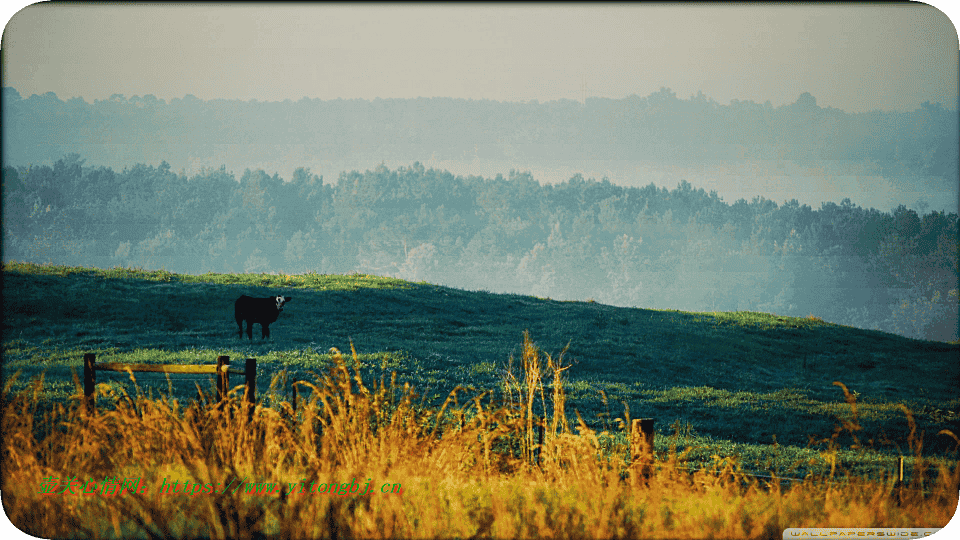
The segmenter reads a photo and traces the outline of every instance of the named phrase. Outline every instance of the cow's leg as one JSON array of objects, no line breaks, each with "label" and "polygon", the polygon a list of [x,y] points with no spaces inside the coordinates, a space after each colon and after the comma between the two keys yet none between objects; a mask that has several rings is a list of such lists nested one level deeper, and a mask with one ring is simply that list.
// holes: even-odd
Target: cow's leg
[{"label": "cow's leg", "polygon": [[262,331],[262,338],[265,339],[269,337],[270,335],[269,327],[269,323],[261,323]]},{"label": "cow's leg", "polygon": [[238,336],[241,340],[242,339],[243,333],[243,319],[239,314],[236,318],[236,322],[237,322],[239,329]]},{"label": "cow's leg", "polygon": [[252,340],[252,333],[253,321],[248,319],[247,322],[247,326],[246,333],[249,339]]}]

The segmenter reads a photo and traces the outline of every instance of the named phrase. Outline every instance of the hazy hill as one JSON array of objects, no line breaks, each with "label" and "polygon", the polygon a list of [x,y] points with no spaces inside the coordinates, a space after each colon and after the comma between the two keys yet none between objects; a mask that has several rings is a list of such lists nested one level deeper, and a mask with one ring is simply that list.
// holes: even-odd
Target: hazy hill
[{"label": "hazy hill", "polygon": [[343,170],[372,167],[381,162],[437,162],[487,164],[493,162],[530,171],[574,162],[585,175],[596,162],[605,167],[625,162],[694,163],[747,160],[771,160],[810,164],[876,162],[884,176],[921,178],[922,191],[955,191],[960,141],[956,104],[925,104],[908,113],[877,111],[856,114],[818,106],[815,97],[804,91],[795,103],[778,107],[743,100],[723,105],[702,94],[684,99],[666,87],[644,98],[633,94],[622,99],[588,98],[582,103],[570,100],[519,103],[440,98],[353,100],[306,99],[267,102],[214,99],[206,102],[190,95],[167,102],[151,95],[127,97],[119,94],[89,104],[80,97],[62,101],[54,94],[23,96],[14,88],[4,86],[2,97],[4,120],[3,165],[51,164],[65,154],[78,152],[92,163],[119,169],[141,163],[156,164],[165,159],[175,171],[198,172],[201,167],[262,168],[289,178],[300,165],[331,178]]},{"label": "hazy hill", "polygon": [[573,300],[593,299],[612,305],[695,311],[758,311],[794,316],[814,315],[831,322],[942,341],[956,340],[958,327],[957,213],[916,212],[901,205],[889,213],[854,205],[847,199],[813,208],[793,200],[781,204],[758,196],[730,203],[683,180],[670,190],[653,185],[627,187],[576,175],[559,184],[542,184],[529,173],[517,171],[493,177],[463,176],[413,163],[406,167],[344,172],[335,185],[300,167],[289,181],[247,168],[239,178],[222,168],[188,176],[174,172],[165,161],[156,167],[142,164],[120,171],[88,164],[74,153],[49,166],[3,167],[3,258],[9,260],[101,267],[138,267],[186,273],[217,272],[345,273],[355,271],[448,285],[463,289],[518,293]]}]

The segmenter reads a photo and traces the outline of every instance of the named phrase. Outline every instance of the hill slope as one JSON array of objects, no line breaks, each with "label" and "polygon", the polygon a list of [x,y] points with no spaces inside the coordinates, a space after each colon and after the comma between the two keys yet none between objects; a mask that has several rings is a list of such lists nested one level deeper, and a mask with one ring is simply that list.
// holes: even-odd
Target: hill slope
[{"label": "hill slope", "polygon": [[[904,439],[909,428],[898,404],[911,408],[920,430],[928,434],[924,452],[952,449],[955,442],[935,435],[940,429],[958,430],[960,372],[959,345],[912,340],[890,334],[761,313],[694,313],[613,307],[590,302],[561,302],[531,297],[467,291],[365,275],[185,275],[117,269],[103,270],[10,264],[3,267],[4,376],[22,368],[26,377],[46,371],[48,384],[66,394],[73,392],[70,369],[80,366],[83,351],[116,361],[181,363],[212,362],[217,354],[259,358],[258,384],[265,390],[273,375],[285,370],[301,377],[328,365],[330,346],[349,352],[352,341],[370,375],[396,370],[400,382],[409,381],[429,401],[441,400],[458,384],[480,390],[498,389],[510,355],[518,355],[525,330],[542,350],[557,359],[565,347],[567,411],[578,410],[589,424],[608,428],[627,404],[632,417],[654,417],[660,433],[684,432],[687,447],[729,443],[807,446],[811,438],[829,438],[839,418],[849,418],[850,408],[834,381],[843,382],[859,402],[860,442],[888,453],[909,453]],[[293,298],[271,330],[271,340],[239,340],[233,316],[233,301],[242,294],[257,296],[284,294]]]}]

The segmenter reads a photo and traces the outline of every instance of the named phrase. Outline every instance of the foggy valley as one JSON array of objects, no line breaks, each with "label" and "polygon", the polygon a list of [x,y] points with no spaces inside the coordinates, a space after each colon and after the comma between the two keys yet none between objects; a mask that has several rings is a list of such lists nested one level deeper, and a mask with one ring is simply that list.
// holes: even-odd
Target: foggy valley
[{"label": "foggy valley", "polygon": [[849,113],[819,106],[808,92],[784,107],[738,101],[724,106],[701,94],[682,100],[667,88],[644,98],[518,103],[446,99],[253,102],[113,96],[109,101],[60,100],[53,94],[23,98],[14,88],[3,88],[4,127],[19,136],[3,138],[4,259],[108,267],[122,265],[181,272],[370,273],[461,287],[630,306],[697,311],[749,310],[803,316],[926,339],[957,340],[957,113],[929,102],[912,112]]}]

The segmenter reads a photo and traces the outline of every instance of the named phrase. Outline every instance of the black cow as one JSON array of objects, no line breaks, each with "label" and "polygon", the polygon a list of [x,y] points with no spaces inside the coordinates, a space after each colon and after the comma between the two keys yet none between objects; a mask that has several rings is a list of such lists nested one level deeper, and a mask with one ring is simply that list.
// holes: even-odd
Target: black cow
[{"label": "black cow", "polygon": [[243,321],[247,320],[247,328],[246,333],[252,341],[252,325],[259,322],[262,329],[262,338],[264,339],[270,336],[269,325],[276,321],[285,303],[290,301],[292,297],[279,296],[264,298],[254,298],[243,294],[235,303],[235,318],[239,328],[239,338],[242,339],[243,331]]}]

